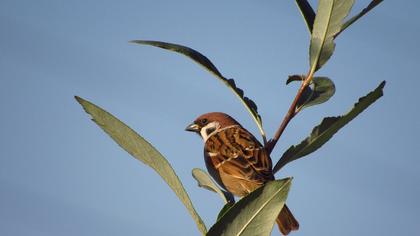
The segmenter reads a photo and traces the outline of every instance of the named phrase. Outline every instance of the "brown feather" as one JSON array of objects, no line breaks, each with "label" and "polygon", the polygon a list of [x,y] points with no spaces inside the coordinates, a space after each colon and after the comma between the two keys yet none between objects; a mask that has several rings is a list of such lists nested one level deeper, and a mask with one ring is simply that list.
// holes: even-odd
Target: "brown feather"
[{"label": "brown feather", "polygon": [[293,215],[289,209],[285,203],[277,219],[276,220],[277,223],[280,231],[283,235],[288,235],[291,231],[298,230],[299,228],[299,224],[297,220],[295,219]]},{"label": "brown feather", "polygon": [[[208,138],[205,144],[205,159],[210,173],[218,172],[219,177],[215,178],[221,186],[225,187],[227,191],[239,196],[243,196],[254,190],[269,180],[273,180],[271,161],[261,144],[247,131],[238,125],[223,129]],[[251,182],[242,184],[248,188],[237,192],[237,186],[240,181]]]}]

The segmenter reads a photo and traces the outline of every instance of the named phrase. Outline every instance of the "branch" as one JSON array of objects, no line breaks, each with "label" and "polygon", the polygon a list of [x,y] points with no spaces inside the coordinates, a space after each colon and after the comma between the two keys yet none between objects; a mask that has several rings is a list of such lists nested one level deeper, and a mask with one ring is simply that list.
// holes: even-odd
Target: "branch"
[{"label": "branch", "polygon": [[308,87],[313,77],[313,73],[309,73],[309,74],[303,82],[296,95],[289,109],[274,136],[267,144],[265,148],[268,154],[272,154],[271,153],[275,146],[277,142],[286,128],[289,123],[293,118],[300,110],[301,109],[297,110],[296,109],[297,104],[306,88]]}]

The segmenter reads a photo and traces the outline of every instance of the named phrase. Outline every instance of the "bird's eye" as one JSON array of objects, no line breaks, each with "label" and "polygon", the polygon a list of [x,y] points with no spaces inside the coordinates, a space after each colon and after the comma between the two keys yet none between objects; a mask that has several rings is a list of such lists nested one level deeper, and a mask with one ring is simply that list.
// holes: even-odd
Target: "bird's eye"
[{"label": "bird's eye", "polygon": [[208,120],[205,118],[201,120],[201,122],[203,125],[207,124]]}]

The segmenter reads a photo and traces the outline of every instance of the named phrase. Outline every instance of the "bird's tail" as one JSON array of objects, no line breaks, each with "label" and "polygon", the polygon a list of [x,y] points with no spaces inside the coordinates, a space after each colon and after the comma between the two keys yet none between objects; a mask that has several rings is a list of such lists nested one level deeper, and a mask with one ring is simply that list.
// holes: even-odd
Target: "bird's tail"
[{"label": "bird's tail", "polygon": [[289,209],[286,204],[285,204],[276,220],[277,223],[280,231],[283,235],[288,235],[291,231],[298,230],[299,228],[299,224],[297,220],[295,219],[293,215]]}]

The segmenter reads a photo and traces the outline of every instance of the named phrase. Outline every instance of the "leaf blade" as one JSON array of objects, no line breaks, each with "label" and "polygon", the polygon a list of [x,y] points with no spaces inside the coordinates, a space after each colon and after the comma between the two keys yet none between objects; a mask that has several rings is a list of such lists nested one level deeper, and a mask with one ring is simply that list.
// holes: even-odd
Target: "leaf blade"
[{"label": "leaf blade", "polygon": [[299,8],[300,11],[304,19],[308,29],[311,34],[313,30],[313,26],[315,18],[315,13],[312,7],[308,1],[306,0],[295,0],[295,2]]},{"label": "leaf blade", "polygon": [[288,163],[303,157],[317,150],[330,139],[331,139],[334,134],[367,108],[381,97],[383,96],[383,89],[385,85],[385,81],[383,81],[375,90],[369,93],[365,96],[360,98],[359,100],[349,112],[342,116],[334,117],[328,117],[323,119],[321,123],[312,130],[311,134],[307,138],[297,145],[292,146],[284,153],[280,159],[273,168],[273,172],[275,173]]},{"label": "leaf blade", "polygon": [[292,178],[286,178],[286,179],[271,181],[247,195],[230,208],[210,229],[207,236],[253,236],[257,235],[262,236],[267,236],[271,233],[275,220],[280,212],[287,198],[287,195],[290,188]]},{"label": "leaf blade", "polygon": [[314,23],[313,30],[311,36],[310,48],[309,52],[310,56],[310,75],[322,67],[329,59],[333,53],[334,49],[335,49],[334,36],[341,30],[342,22],[349,13],[354,3],[354,0],[319,0],[318,8]]},{"label": "leaf blade", "polygon": [[221,79],[224,78],[213,63],[205,56],[197,51],[188,47],[182,45],[164,42],[159,41],[147,40],[132,40],[131,43],[141,44],[146,45],[157,47],[168,50],[176,52],[184,55],[190,58],[197,63],[202,66],[210,72]]},{"label": "leaf blade", "polygon": [[194,178],[197,182],[199,187],[201,187],[214,192],[218,194],[221,197],[225,204],[229,202],[233,201],[234,198],[233,195],[220,189],[217,185],[206,172],[201,169],[197,168],[192,169],[192,174]]},{"label": "leaf blade", "polygon": [[132,40],[131,43],[153,46],[172,51],[179,53],[191,59],[197,63],[205,68],[214,75],[220,80],[238,97],[249,113],[256,124],[259,130],[265,145],[266,141],[266,135],[262,123],[262,119],[258,112],[258,109],[256,103],[248,97],[244,96],[243,90],[237,87],[233,79],[227,79],[223,76],[209,59],[205,56],[199,52],[191,48],[182,45],[164,42],[159,41],[143,40]]},{"label": "leaf blade", "polygon": [[227,202],[220,211],[217,217],[217,221],[221,219],[233,206],[234,204],[234,202]]},{"label": "leaf blade", "polygon": [[177,175],[167,160],[148,142],[129,127],[108,112],[92,103],[75,95],[75,98],[87,113],[91,115],[93,121],[104,131],[122,148],[135,158],[147,165],[156,171],[174,192],[187,209],[197,225],[198,229],[203,235],[206,234],[207,230],[205,225],[201,218],[196,211],[186,191]]},{"label": "leaf blade", "polygon": [[[299,111],[302,109],[312,106],[324,103],[330,99],[335,93],[335,86],[331,79],[324,77],[313,77],[310,86],[306,87],[298,101],[295,108]],[[307,78],[303,75],[292,75],[288,77],[286,85],[292,82],[297,81],[303,81]]]},{"label": "leaf blade", "polygon": [[340,34],[350,26],[374,8],[380,4],[384,0],[372,0],[369,5],[365,8],[359,13],[348,20],[344,23],[341,29],[335,36],[336,37]]},{"label": "leaf blade", "polygon": [[305,108],[316,105],[321,104],[329,100],[335,93],[335,86],[333,82],[329,78],[325,77],[314,77],[312,81],[314,87],[310,89],[313,91],[312,92],[312,96],[303,104],[302,109]]}]

